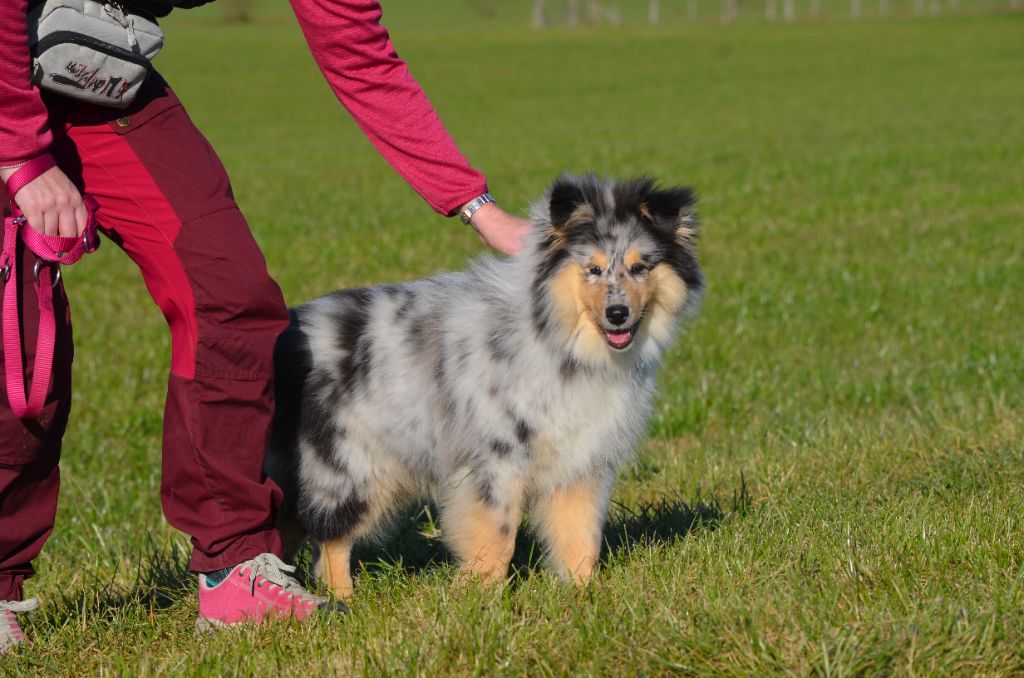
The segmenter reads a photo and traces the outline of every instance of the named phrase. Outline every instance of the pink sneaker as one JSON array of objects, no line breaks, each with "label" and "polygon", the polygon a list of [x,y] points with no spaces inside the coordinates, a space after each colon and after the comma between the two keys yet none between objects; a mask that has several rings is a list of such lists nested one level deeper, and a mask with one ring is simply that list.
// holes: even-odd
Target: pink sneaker
[{"label": "pink sneaker", "polygon": [[265,553],[234,567],[226,577],[216,585],[209,585],[206,575],[199,574],[199,613],[196,625],[197,633],[241,623],[259,623],[267,620],[293,618],[299,620],[305,620],[321,608],[344,612],[344,607],[328,606],[328,599],[311,594],[289,575],[295,571],[295,567],[287,565],[273,554]]},{"label": "pink sneaker", "polygon": [[27,642],[26,636],[17,619],[16,614],[31,612],[39,607],[39,601],[35,598],[24,601],[0,601],[0,655],[4,654],[21,644]]}]

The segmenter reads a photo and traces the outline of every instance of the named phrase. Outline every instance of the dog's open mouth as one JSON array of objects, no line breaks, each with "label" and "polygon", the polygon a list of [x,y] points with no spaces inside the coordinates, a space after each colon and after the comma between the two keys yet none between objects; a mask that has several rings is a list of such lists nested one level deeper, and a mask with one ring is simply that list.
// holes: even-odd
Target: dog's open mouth
[{"label": "dog's open mouth", "polygon": [[631,344],[635,335],[637,326],[635,325],[627,329],[605,330],[605,335],[607,343],[613,348],[619,350],[623,350]]}]

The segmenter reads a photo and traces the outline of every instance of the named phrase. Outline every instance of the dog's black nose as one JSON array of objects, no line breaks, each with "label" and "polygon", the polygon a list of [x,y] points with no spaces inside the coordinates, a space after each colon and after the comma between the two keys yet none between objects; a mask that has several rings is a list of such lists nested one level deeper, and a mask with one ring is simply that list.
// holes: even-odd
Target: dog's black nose
[{"label": "dog's black nose", "polygon": [[614,325],[619,326],[625,323],[629,316],[629,308],[624,305],[614,305],[606,308],[606,316],[609,322]]}]

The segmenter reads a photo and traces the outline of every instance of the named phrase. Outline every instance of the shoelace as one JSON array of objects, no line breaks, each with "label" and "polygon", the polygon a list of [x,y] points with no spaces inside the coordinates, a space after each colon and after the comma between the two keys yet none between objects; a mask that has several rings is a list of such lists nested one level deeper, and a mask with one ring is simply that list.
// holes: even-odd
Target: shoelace
[{"label": "shoelace", "polygon": [[248,570],[250,593],[254,595],[256,586],[262,586],[262,582],[257,585],[257,579],[262,578],[271,584],[278,586],[286,593],[316,607],[327,601],[310,593],[295,579],[290,575],[296,571],[296,567],[286,564],[273,554],[265,553],[241,565],[240,575]]},{"label": "shoelace", "polygon": [[23,601],[0,601],[0,621],[3,621],[7,627],[10,637],[14,640],[24,640],[24,632],[21,627],[16,618],[16,614],[31,612],[39,608],[39,603],[38,599],[33,598]]}]

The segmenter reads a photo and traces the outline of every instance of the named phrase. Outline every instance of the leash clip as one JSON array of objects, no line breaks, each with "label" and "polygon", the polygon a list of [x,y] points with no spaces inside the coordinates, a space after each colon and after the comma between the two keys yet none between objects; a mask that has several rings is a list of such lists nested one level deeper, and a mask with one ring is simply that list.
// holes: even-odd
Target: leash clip
[{"label": "leash clip", "polygon": [[11,266],[9,263],[5,263],[0,269],[0,281],[6,284],[10,277],[11,270]]},{"label": "leash clip", "polygon": [[45,266],[53,264],[55,270],[55,274],[51,286],[52,288],[56,288],[62,278],[61,268],[58,263],[49,261],[38,257],[33,268],[33,273],[36,285],[39,285],[40,281],[40,271],[44,265]]},{"label": "leash clip", "polygon": [[13,224],[19,227],[26,223],[27,219],[23,214],[13,219]]},{"label": "leash clip", "polygon": [[87,228],[82,237],[86,252],[91,253],[97,250],[99,246],[99,239],[95,229],[93,228]]}]

